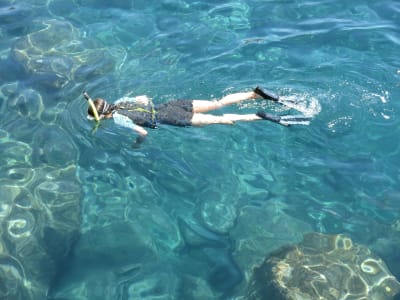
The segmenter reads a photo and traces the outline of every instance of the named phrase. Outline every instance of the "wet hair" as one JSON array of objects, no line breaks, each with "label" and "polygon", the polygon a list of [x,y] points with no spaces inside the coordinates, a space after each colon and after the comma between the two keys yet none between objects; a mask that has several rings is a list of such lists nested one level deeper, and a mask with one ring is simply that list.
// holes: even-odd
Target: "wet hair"
[{"label": "wet hair", "polygon": [[[116,105],[112,104],[110,104],[105,100],[101,98],[98,98],[93,101],[95,107],[97,111],[99,116],[103,115],[107,115],[111,113],[117,108]],[[94,117],[94,115],[91,107],[89,107],[87,112],[90,116]]]}]

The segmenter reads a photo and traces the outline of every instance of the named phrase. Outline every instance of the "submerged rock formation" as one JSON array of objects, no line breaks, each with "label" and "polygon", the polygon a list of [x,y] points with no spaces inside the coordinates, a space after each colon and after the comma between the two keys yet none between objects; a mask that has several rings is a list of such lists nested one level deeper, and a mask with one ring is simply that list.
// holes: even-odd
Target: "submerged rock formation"
[{"label": "submerged rock formation", "polygon": [[343,235],[327,235],[315,233],[305,234],[302,242],[293,246],[284,247],[269,256],[259,267],[255,269],[248,290],[246,299],[305,299],[310,300],[325,299],[329,300],[340,299],[348,300],[363,299],[392,299],[400,290],[400,284],[390,272],[385,263],[365,246],[354,244],[350,238]]},{"label": "submerged rock formation", "polygon": [[260,206],[246,206],[240,209],[235,228],[229,233],[235,242],[235,248],[233,256],[240,269],[243,271],[245,279],[243,283],[245,285],[250,279],[254,267],[260,265],[266,255],[275,251],[284,245],[301,241],[303,234],[313,231],[311,226],[304,222],[291,216],[284,212],[284,205],[278,201],[269,201]]},{"label": "submerged rock formation", "polygon": [[83,38],[81,32],[69,22],[60,20],[50,19],[34,25],[40,28],[17,40],[11,51],[11,58],[23,67],[25,71],[30,77],[31,84],[43,87],[59,89],[64,87],[71,81],[79,81],[92,79],[102,74],[106,74],[114,70],[118,61],[122,60],[125,54],[121,48],[115,47],[109,47],[105,48],[95,43]]},{"label": "submerged rock formation", "polygon": [[37,300],[45,299],[49,288],[53,281],[59,266],[66,257],[78,236],[80,224],[80,210],[81,190],[80,185],[76,177],[76,166],[72,164],[63,166],[53,166],[49,164],[34,163],[33,150],[28,144],[12,139],[6,132],[0,130],[0,148],[2,155],[0,159],[0,193],[1,197],[0,216],[0,299],[21,300]]}]

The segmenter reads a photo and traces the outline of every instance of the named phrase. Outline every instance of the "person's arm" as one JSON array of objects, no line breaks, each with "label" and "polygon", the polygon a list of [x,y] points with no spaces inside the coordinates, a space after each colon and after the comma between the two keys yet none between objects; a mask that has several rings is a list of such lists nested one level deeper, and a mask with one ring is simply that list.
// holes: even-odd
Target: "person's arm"
[{"label": "person's arm", "polygon": [[138,147],[145,139],[148,133],[144,128],[136,124],[129,118],[117,112],[118,113],[114,113],[113,118],[115,123],[118,125],[128,128],[133,129],[138,135],[133,145],[134,147]]},{"label": "person's arm", "polygon": [[144,142],[146,138],[148,133],[144,128],[140,126],[135,124],[133,128],[134,131],[138,133],[138,135],[134,142],[132,146],[135,148],[137,148],[141,145],[140,144]]},{"label": "person's arm", "polygon": [[137,133],[142,136],[147,136],[148,132],[141,126],[134,124],[132,127],[133,130]]}]

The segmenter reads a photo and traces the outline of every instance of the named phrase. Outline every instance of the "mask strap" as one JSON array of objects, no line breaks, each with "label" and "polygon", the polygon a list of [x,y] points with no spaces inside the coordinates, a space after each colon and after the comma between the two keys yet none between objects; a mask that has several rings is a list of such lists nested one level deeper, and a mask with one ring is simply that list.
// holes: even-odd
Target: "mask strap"
[{"label": "mask strap", "polygon": [[83,95],[88,102],[90,107],[91,107],[94,117],[94,118],[96,121],[97,122],[101,121],[100,120],[97,110],[94,105],[93,101],[87,93],[85,90],[83,93]]}]

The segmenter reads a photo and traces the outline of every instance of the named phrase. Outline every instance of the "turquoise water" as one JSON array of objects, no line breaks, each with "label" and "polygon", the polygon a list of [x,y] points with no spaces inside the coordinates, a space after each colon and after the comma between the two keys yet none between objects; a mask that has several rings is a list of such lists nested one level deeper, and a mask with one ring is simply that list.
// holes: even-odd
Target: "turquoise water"
[{"label": "turquoise water", "polygon": [[[14,294],[6,299],[42,299],[47,292],[52,299],[225,299],[240,297],[253,268],[271,252],[283,245],[299,242],[304,233],[312,231],[331,234],[344,233],[354,241],[368,246],[385,261],[394,275],[400,279],[400,184],[399,112],[400,86],[400,4],[396,1],[274,1],[250,0],[224,1],[142,0],[132,1],[56,0],[12,1],[0,0],[0,141],[1,249],[3,253],[1,275],[16,279],[7,286]],[[87,106],[80,93],[86,89],[92,97],[102,97],[111,101],[127,95],[149,95],[156,104],[175,99],[215,99],[232,92],[249,91],[257,85],[270,89],[287,101],[296,100],[298,110],[313,117],[311,125],[286,128],[269,122],[238,123],[233,126],[218,125],[199,128],[179,128],[164,126],[150,132],[149,136],[138,150],[131,147],[136,135],[105,121],[96,131],[86,117]],[[250,113],[262,108],[277,114],[298,112],[263,101],[256,101],[222,109],[221,113]],[[31,285],[16,283],[24,275]]]}]

